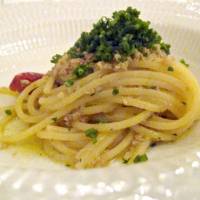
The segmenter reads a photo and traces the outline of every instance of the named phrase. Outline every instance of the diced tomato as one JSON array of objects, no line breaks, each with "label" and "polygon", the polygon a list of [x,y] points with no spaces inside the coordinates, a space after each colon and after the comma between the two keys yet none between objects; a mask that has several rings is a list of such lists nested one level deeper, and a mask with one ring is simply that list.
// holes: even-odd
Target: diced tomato
[{"label": "diced tomato", "polygon": [[26,73],[22,73],[18,74],[15,76],[10,84],[9,88],[14,91],[18,91],[19,92],[23,91],[24,87],[25,88],[31,83],[41,78],[42,78],[43,74],[31,72],[24,72]]}]

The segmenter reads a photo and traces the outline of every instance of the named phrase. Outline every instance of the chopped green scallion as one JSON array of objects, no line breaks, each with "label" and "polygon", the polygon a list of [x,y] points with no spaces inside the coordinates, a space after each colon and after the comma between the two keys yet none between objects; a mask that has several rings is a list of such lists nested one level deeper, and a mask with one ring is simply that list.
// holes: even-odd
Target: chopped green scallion
[{"label": "chopped green scallion", "polygon": [[52,117],[52,121],[56,122],[57,120],[57,118],[55,116],[53,119]]},{"label": "chopped green scallion", "polygon": [[51,60],[51,63],[55,63],[54,64],[58,63],[59,59],[63,56],[59,54],[57,54],[53,56]]},{"label": "chopped green scallion", "polygon": [[[137,10],[130,7],[129,6],[126,10],[122,10],[114,12],[111,18],[106,17],[102,17],[98,22],[94,24],[92,30],[89,32],[83,32],[80,37],[75,43],[73,47],[71,47],[67,53],[72,58],[81,58],[88,54],[92,54],[92,61],[102,61],[109,62],[115,59],[117,60],[121,57],[125,59],[129,56],[133,55],[139,51],[145,56],[147,55],[144,50],[145,49],[156,50],[155,46],[160,46],[160,49],[167,54],[171,53],[170,52],[170,45],[163,42],[161,36],[154,30],[150,26],[150,22],[142,20],[139,16],[140,12]],[[116,59],[116,54],[120,56]]]},{"label": "chopped green scallion", "polygon": [[169,66],[167,70],[171,72],[175,71],[173,70],[175,69],[171,66]]},{"label": "chopped green scallion", "polygon": [[125,159],[123,159],[123,163],[126,164],[127,164],[129,160]]},{"label": "chopped green scallion", "polygon": [[148,160],[148,158],[146,154],[142,154],[144,155],[137,155],[135,159],[134,158],[134,163],[136,163],[143,162]]},{"label": "chopped green scallion", "polygon": [[6,115],[12,115],[12,111],[8,109],[6,109],[5,112]]},{"label": "chopped green scallion", "polygon": [[160,46],[161,51],[162,50],[167,54],[171,53],[170,52],[170,45],[165,43],[161,43]]},{"label": "chopped green scallion", "polygon": [[92,128],[88,129],[85,131],[85,134],[86,136],[91,138],[94,144],[95,143],[97,142],[97,138],[98,132],[96,129]]},{"label": "chopped green scallion", "polygon": [[112,91],[112,95],[114,96],[118,94],[119,94],[119,89],[115,87],[114,87]]},{"label": "chopped green scallion", "polygon": [[70,87],[74,84],[74,80],[70,79],[66,80],[64,84],[68,87]]},{"label": "chopped green scallion", "polygon": [[181,59],[180,62],[181,63],[185,65],[187,67],[189,67],[189,64],[186,63],[184,59]]},{"label": "chopped green scallion", "polygon": [[90,64],[80,64],[80,66],[79,64],[77,68],[75,68],[75,71],[74,69],[73,73],[77,78],[81,78],[86,76],[91,73],[93,73],[93,68],[88,65]]}]

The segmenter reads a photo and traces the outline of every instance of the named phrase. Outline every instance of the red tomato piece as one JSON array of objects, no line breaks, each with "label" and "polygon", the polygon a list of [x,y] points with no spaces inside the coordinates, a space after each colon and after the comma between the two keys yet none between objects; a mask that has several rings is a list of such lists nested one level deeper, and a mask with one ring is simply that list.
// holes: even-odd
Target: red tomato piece
[{"label": "red tomato piece", "polygon": [[22,73],[18,74],[15,76],[10,84],[9,88],[14,91],[16,91],[20,92],[24,90],[24,88],[25,88],[31,83],[41,78],[42,78],[43,74],[32,72],[24,72],[26,73]]}]

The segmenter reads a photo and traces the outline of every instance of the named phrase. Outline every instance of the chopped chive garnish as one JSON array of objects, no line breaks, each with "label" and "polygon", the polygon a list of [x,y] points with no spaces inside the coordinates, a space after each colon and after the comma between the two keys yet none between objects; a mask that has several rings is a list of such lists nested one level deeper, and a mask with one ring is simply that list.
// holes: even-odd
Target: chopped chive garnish
[{"label": "chopped chive garnish", "polygon": [[86,68],[85,70],[84,68],[80,66],[80,67],[77,68],[75,72],[75,73],[77,76],[78,77],[82,77],[85,73]]},{"label": "chopped chive garnish", "polygon": [[74,84],[74,80],[70,79],[68,80],[66,80],[64,84],[68,87],[70,87]]},{"label": "chopped chive garnish", "polygon": [[189,64],[186,63],[184,59],[181,59],[180,62],[181,63],[185,65],[187,67],[189,67]]},{"label": "chopped chive garnish", "polygon": [[161,43],[160,46],[161,51],[162,50],[167,54],[171,53],[170,52],[170,49],[171,45],[165,43]]},{"label": "chopped chive garnish", "polygon": [[154,30],[150,26],[150,21],[144,21],[139,17],[140,13],[138,10],[129,7],[125,10],[122,10],[114,12],[111,18],[106,17],[102,17],[98,22],[94,24],[92,30],[89,32],[83,32],[80,37],[75,43],[73,47],[69,49],[68,54],[72,58],[80,58],[84,57],[86,53],[91,53],[93,61],[104,61],[108,62],[113,60],[116,54],[120,54],[121,57],[126,58],[131,55],[133,55],[138,51],[142,53],[146,56],[144,49],[148,49],[153,50],[156,46],[160,46],[160,49],[167,54],[171,53],[170,52],[170,45],[163,42],[161,36]]},{"label": "chopped chive garnish", "polygon": [[123,158],[123,163],[126,164],[127,164],[129,160]]},{"label": "chopped chive garnish", "polygon": [[5,112],[6,115],[12,115],[12,111],[8,109],[6,109]]},{"label": "chopped chive garnish", "polygon": [[88,129],[85,131],[85,134],[86,136],[91,138],[94,144],[95,143],[97,142],[97,135],[98,131],[96,129],[92,128]]},{"label": "chopped chive garnish", "polygon": [[112,94],[114,96],[118,94],[119,94],[119,89],[115,87],[114,89],[113,87]]},{"label": "chopped chive garnish", "polygon": [[52,117],[52,121],[56,122],[57,120],[57,118],[55,116],[53,119]]},{"label": "chopped chive garnish", "polygon": [[174,70],[175,69],[171,66],[169,66],[168,68],[168,72],[169,71],[173,72]]},{"label": "chopped chive garnish", "polygon": [[51,60],[51,64],[52,63],[56,64],[62,56],[62,55],[57,54],[53,56]]},{"label": "chopped chive garnish", "polygon": [[148,158],[146,154],[142,154],[144,155],[137,155],[135,159],[134,158],[134,163],[136,163],[143,162],[148,160]]},{"label": "chopped chive garnish", "polygon": [[80,66],[79,64],[77,68],[75,68],[75,71],[74,69],[73,73],[77,78],[81,78],[86,76],[91,73],[93,73],[93,68],[88,65],[90,64],[80,64]]}]

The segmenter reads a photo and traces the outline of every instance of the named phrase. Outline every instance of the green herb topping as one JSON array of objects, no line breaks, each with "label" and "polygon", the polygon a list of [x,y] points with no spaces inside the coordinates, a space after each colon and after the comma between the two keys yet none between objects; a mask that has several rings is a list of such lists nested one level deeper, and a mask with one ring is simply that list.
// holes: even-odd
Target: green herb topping
[{"label": "green herb topping", "polygon": [[91,138],[94,144],[95,143],[97,142],[97,135],[98,131],[96,129],[92,128],[88,129],[85,131],[85,134],[86,136]]},{"label": "green herb topping", "polygon": [[168,68],[168,72],[169,71],[173,72],[174,70],[175,69],[171,66],[169,66]]},{"label": "green herb topping", "polygon": [[6,109],[5,112],[6,115],[12,115],[12,111],[8,109]]},{"label": "green herb topping", "polygon": [[180,62],[181,63],[185,65],[187,67],[189,67],[189,64],[186,63],[184,59],[181,59]]},{"label": "green herb topping", "polygon": [[143,162],[148,160],[148,158],[146,154],[142,154],[144,155],[137,155],[135,159],[134,158],[134,163]]},{"label": "green herb topping", "polygon": [[170,45],[168,44],[166,44],[162,42],[161,44],[160,42],[160,49],[163,50],[166,54],[170,54]]},{"label": "green herb topping", "polygon": [[68,87],[71,87],[74,83],[74,81],[80,78],[87,76],[89,74],[94,72],[93,68],[88,64],[81,64],[77,66],[73,71],[72,76],[73,78],[66,80],[64,84]]},{"label": "green herb topping", "polygon": [[74,84],[74,80],[70,79],[69,79],[67,80],[66,80],[64,84],[66,85],[64,86],[70,87]]},{"label": "green herb topping", "polygon": [[78,68],[77,66],[74,71],[73,70],[73,74],[78,78],[81,78],[86,76],[91,73],[93,73],[93,68],[88,65],[90,64],[80,64],[79,66],[78,64]]},{"label": "green herb topping", "polygon": [[112,94],[114,96],[118,94],[119,94],[119,89],[115,87],[114,89],[113,87]]},{"label": "green herb topping", "polygon": [[58,61],[62,56],[62,55],[57,54],[53,56],[51,60],[51,64],[52,63],[56,64]]},{"label": "green herb topping", "polygon": [[52,117],[52,121],[56,122],[57,120],[57,118],[55,116],[53,119]]},{"label": "green herb topping", "polygon": [[129,160],[125,159],[122,160],[124,164],[127,164]]},{"label": "green herb topping", "polygon": [[139,18],[140,12],[137,10],[129,7],[125,10],[118,11],[113,13],[112,18],[102,17],[97,23],[93,25],[93,29],[89,32],[83,32],[72,48],[67,52],[71,58],[78,58],[83,57],[87,53],[92,53],[94,61],[113,61],[114,55],[119,54],[124,57],[132,55],[137,51],[143,52],[144,48],[155,49],[156,45],[160,45],[161,50],[163,50],[166,54],[170,54],[170,45],[163,43],[161,36],[155,31],[150,27],[150,21],[144,21]]}]

